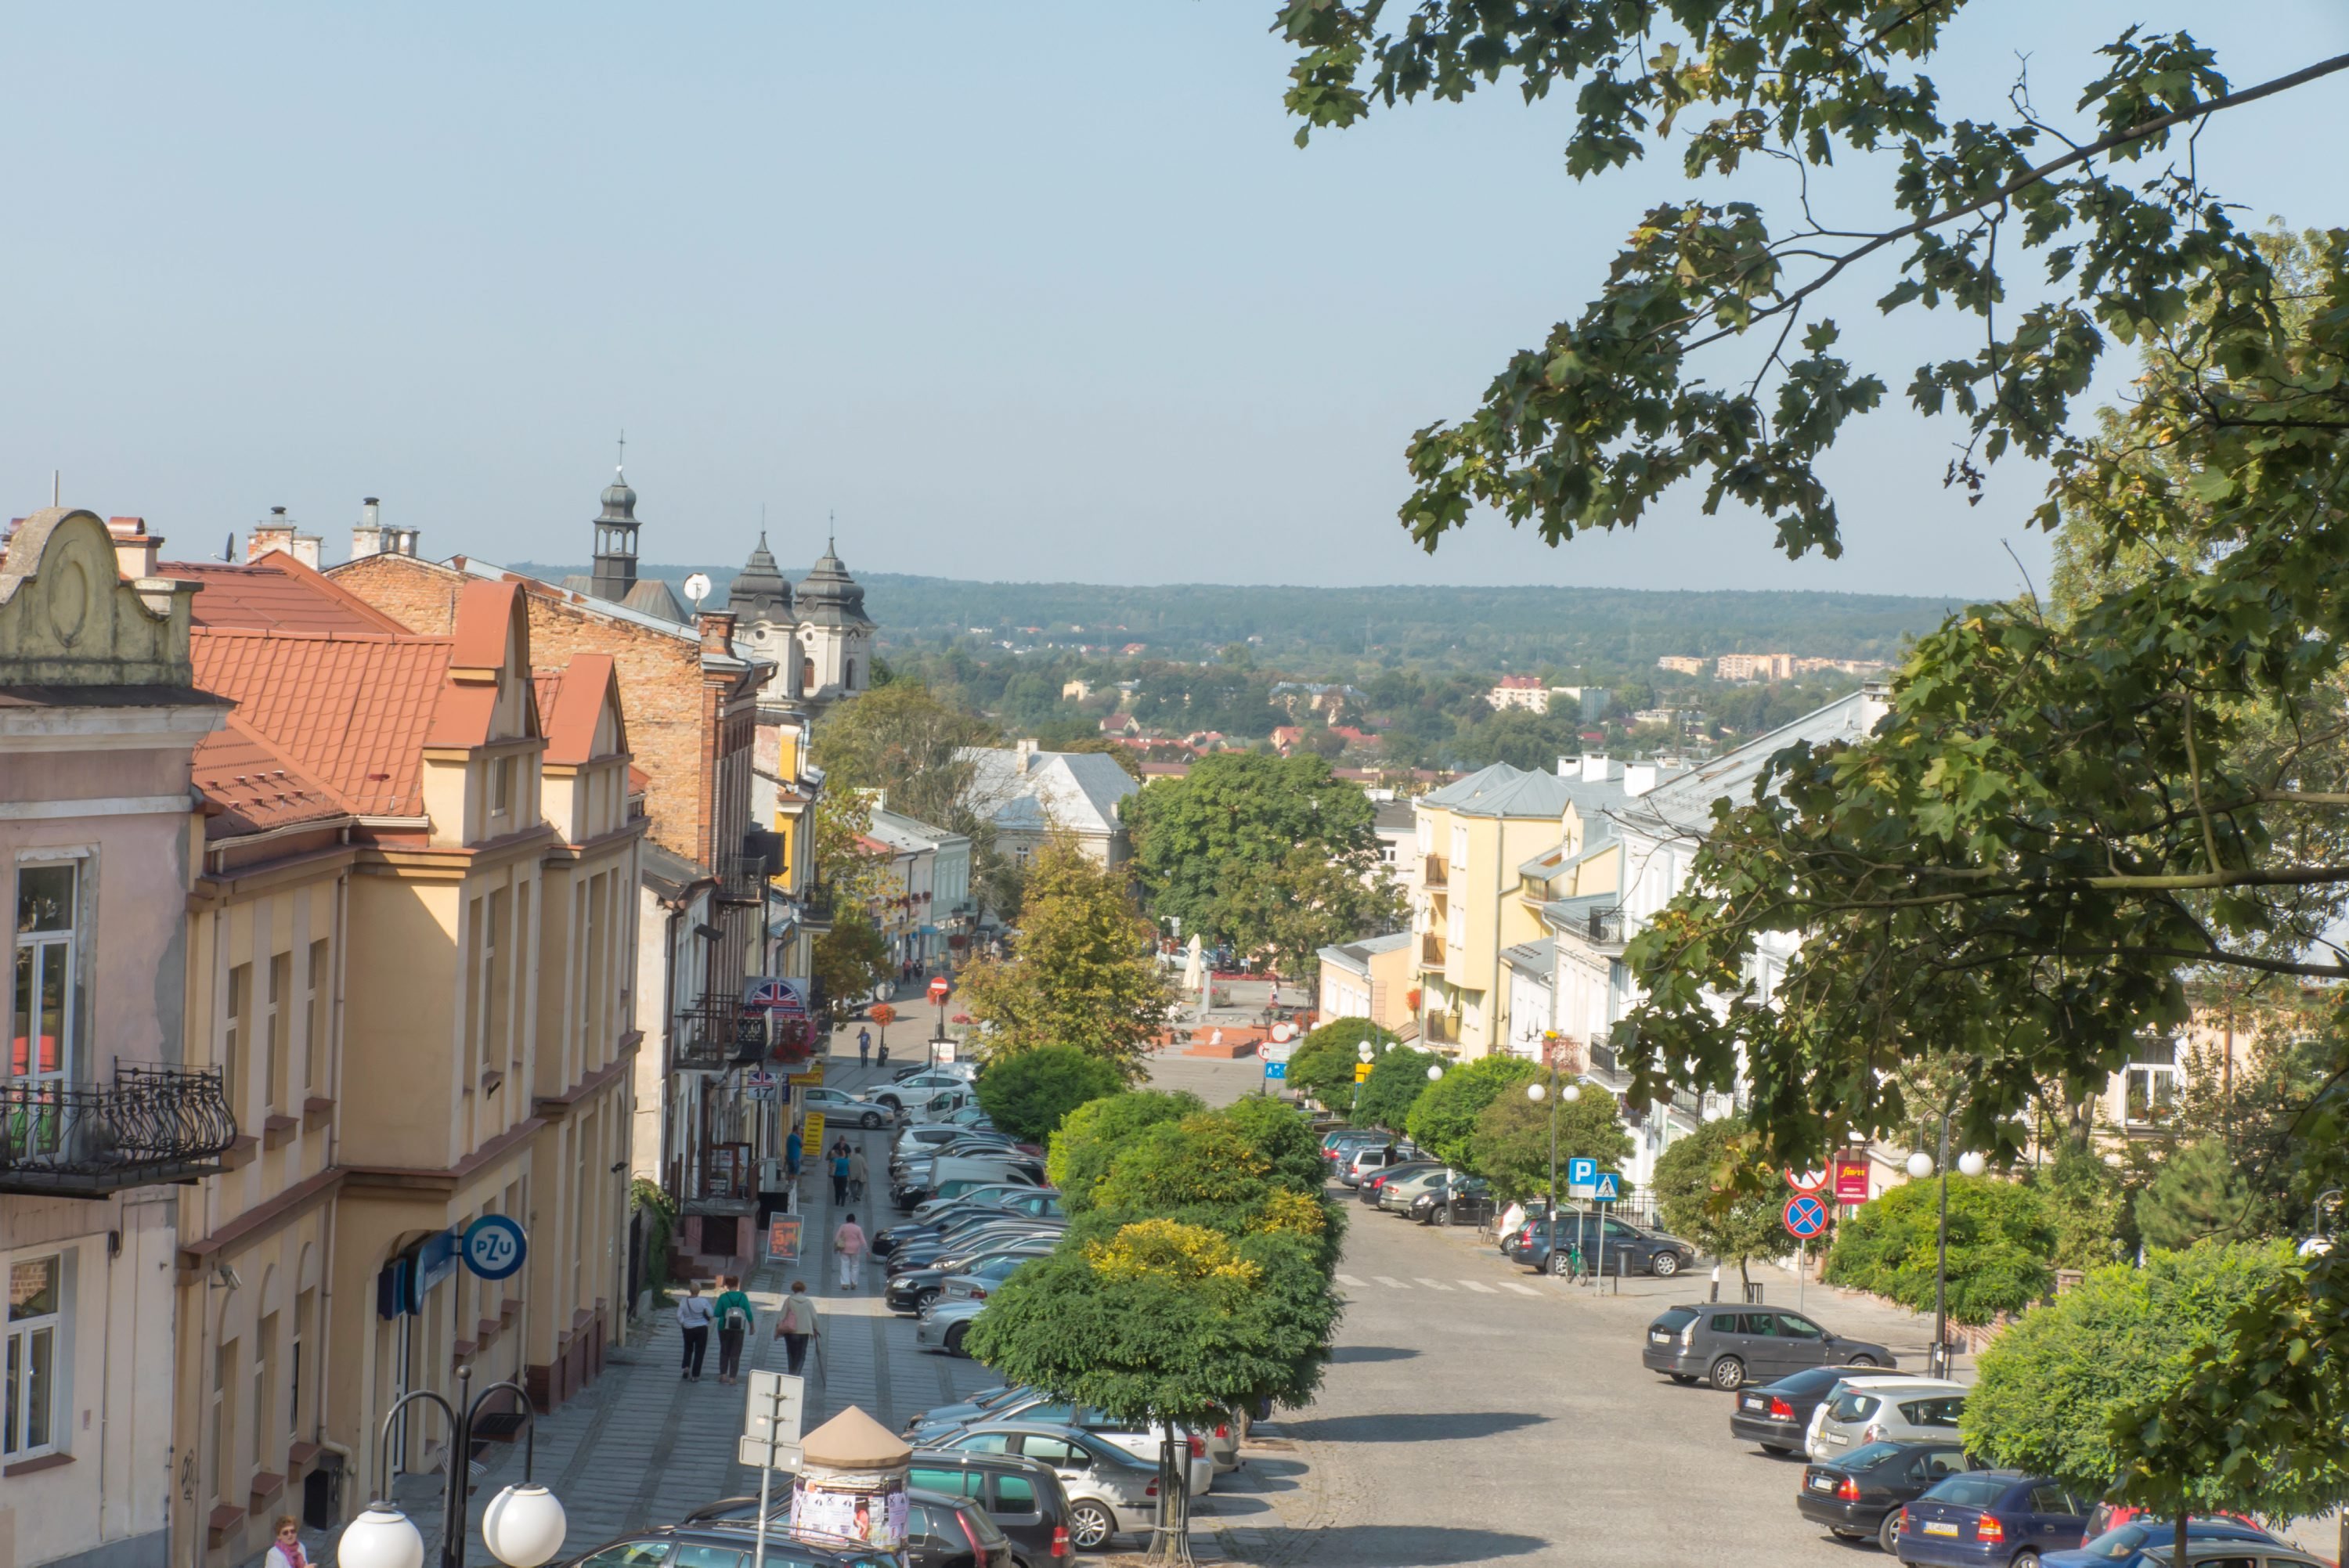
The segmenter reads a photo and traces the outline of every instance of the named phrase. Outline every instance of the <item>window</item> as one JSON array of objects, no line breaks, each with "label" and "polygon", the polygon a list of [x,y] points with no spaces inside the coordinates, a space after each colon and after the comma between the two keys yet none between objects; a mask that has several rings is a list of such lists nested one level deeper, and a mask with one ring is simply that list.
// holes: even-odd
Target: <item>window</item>
[{"label": "window", "polygon": [[5,1361],[5,1388],[0,1388],[0,1456],[12,1460],[51,1452],[56,1447],[63,1261],[59,1255],[13,1263],[10,1268]]},{"label": "window", "polygon": [[1039,1511],[1038,1495],[1032,1480],[1027,1476],[999,1473],[994,1479],[993,1508],[997,1512],[1025,1513]]},{"label": "window", "polygon": [[232,1379],[232,1369],[238,1360],[238,1343],[231,1338],[216,1348],[212,1393],[210,1496],[215,1504],[222,1502],[227,1491],[225,1478],[231,1472],[227,1454],[231,1435],[232,1416],[228,1393]]},{"label": "window", "polygon": [[326,1088],[320,1072],[326,1021],[325,1015],[328,945],[326,939],[317,939],[309,944],[305,1001],[304,1086],[305,1095],[323,1097]]},{"label": "window", "polygon": [[671,1544],[664,1539],[626,1542],[608,1548],[587,1559],[581,1568],[653,1568],[666,1561]]},{"label": "window", "polygon": [[855,672],[855,664],[854,658],[843,660],[843,684],[844,688],[852,692],[856,689]]},{"label": "window", "polygon": [[232,1110],[243,1115],[243,1109],[240,1097],[244,1071],[243,1055],[247,1038],[252,994],[252,965],[248,964],[234,966],[228,973],[225,1016],[221,1063],[224,1079],[224,1092]]},{"label": "window", "polygon": [[2042,1486],[2033,1489],[2030,1494],[2029,1506],[2032,1511],[2053,1514],[2065,1514],[2071,1512],[2070,1501],[2060,1487]]},{"label": "window", "polygon": [[987,1453],[1002,1453],[1009,1451],[1009,1438],[1002,1433],[978,1433],[955,1442],[952,1446],[957,1450]]},{"label": "window", "polygon": [[2126,1071],[2124,1119],[2129,1125],[2152,1125],[2168,1120],[2175,1109],[2178,1073],[2176,1039],[2140,1042],[2134,1049],[2132,1061]]},{"label": "window", "polygon": [[1835,1400],[1830,1408],[1830,1418],[1839,1422],[1849,1422],[1864,1420],[1875,1415],[1880,1408],[1880,1401],[1873,1396],[1854,1392],[1847,1392]]},{"label": "window", "polygon": [[270,990],[265,1016],[266,1061],[264,1086],[265,1109],[281,1110],[287,1105],[285,1075],[290,1064],[286,1047],[292,1010],[292,954],[285,953],[274,955],[269,962]]},{"label": "window", "polygon": [[1469,831],[1466,824],[1455,823],[1452,827],[1450,836],[1450,864],[1448,870],[1454,874],[1464,872],[1469,860]]},{"label": "window", "polygon": [[1084,1469],[1089,1461],[1089,1456],[1072,1443],[1061,1438],[1030,1434],[1022,1439],[1022,1451],[1025,1456],[1058,1469]]},{"label": "window", "polygon": [[1961,1451],[1953,1449],[1939,1449],[1930,1451],[1920,1457],[1910,1473],[1917,1479],[1930,1483],[1949,1475],[1962,1472],[1966,1470],[1966,1460]]},{"label": "window", "polygon": [[16,948],[10,1070],[19,1079],[62,1081],[72,1078],[75,988],[74,968],[78,909],[77,868],[76,864],[20,864],[16,873]]},{"label": "window", "polygon": [[695,1543],[682,1543],[678,1546],[671,1568],[740,1568],[746,1556],[741,1551]]},{"label": "window", "polygon": [[811,658],[803,657],[801,662],[801,695],[811,693],[815,689],[815,669],[814,661]]},{"label": "window", "polygon": [[1733,1313],[1713,1314],[1710,1325],[1711,1332],[1717,1334],[1735,1334],[1741,1332],[1739,1325],[1740,1315]]},{"label": "window", "polygon": [[273,1407],[267,1392],[276,1354],[277,1316],[274,1312],[261,1320],[251,1366],[252,1396],[248,1408],[250,1411],[248,1459],[254,1470],[266,1469],[263,1459],[267,1449],[267,1411]]},{"label": "window", "polygon": [[493,815],[507,815],[512,810],[513,789],[514,758],[495,758],[491,768],[492,810]]},{"label": "window", "polygon": [[917,1465],[910,1470],[908,1484],[911,1488],[952,1495],[976,1496],[980,1481],[979,1473],[972,1471],[927,1468]]},{"label": "window", "polygon": [[1818,1339],[1823,1332],[1817,1325],[1798,1315],[1782,1312],[1776,1315],[1780,1323],[1779,1334],[1783,1336],[1803,1339]]},{"label": "window", "polygon": [[303,1346],[314,1322],[316,1288],[301,1292],[296,1299],[295,1326],[289,1357],[289,1384],[286,1425],[289,1443],[300,1437],[306,1428],[302,1417]]},{"label": "window", "polygon": [[1955,1429],[1965,1402],[1962,1396],[1955,1396],[1913,1401],[1899,1407],[1902,1417],[1910,1426]]}]

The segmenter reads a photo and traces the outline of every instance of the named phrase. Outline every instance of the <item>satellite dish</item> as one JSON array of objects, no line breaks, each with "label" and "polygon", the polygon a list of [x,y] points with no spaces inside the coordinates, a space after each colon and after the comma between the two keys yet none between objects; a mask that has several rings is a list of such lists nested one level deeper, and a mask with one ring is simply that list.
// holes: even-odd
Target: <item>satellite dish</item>
[{"label": "satellite dish", "polygon": [[698,610],[702,602],[709,595],[712,586],[710,578],[705,573],[697,572],[690,574],[684,580],[683,587],[685,594],[693,603]]}]

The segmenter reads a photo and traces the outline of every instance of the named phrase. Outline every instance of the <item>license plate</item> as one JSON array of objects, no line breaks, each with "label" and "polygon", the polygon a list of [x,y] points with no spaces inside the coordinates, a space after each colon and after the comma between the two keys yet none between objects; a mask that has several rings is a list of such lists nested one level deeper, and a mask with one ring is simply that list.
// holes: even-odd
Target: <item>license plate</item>
[{"label": "license plate", "polygon": [[1835,1489],[1835,1483],[1832,1478],[1825,1476],[1814,1477],[1811,1482],[1812,1490],[1822,1492],[1832,1492]]},{"label": "license plate", "polygon": [[1945,1522],[1926,1522],[1923,1526],[1922,1532],[1930,1535],[1954,1537],[1959,1534],[1959,1529],[1956,1523]]},{"label": "license plate", "polygon": [[1651,1331],[1650,1337],[1651,1343],[1663,1344],[1670,1343],[1671,1336],[1663,1331]]},{"label": "license plate", "polygon": [[1757,1396],[1747,1396],[1742,1401],[1742,1406],[1745,1410],[1758,1411],[1764,1408],[1764,1402],[1763,1398]]}]

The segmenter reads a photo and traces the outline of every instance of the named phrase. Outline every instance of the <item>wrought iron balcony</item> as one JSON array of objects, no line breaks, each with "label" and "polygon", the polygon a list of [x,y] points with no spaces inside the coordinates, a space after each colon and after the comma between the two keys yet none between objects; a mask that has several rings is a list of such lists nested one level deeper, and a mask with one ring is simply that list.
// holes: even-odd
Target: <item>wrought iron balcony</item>
[{"label": "wrought iron balcony", "polygon": [[239,1136],[219,1070],[118,1064],[110,1085],[38,1080],[0,1081],[0,1192],[91,1198],[145,1185],[189,1181],[221,1171],[220,1160]]},{"label": "wrought iron balcony", "polygon": [[1624,909],[1618,905],[1593,909],[1588,913],[1582,934],[1588,943],[1594,945],[1621,944],[1626,939],[1626,921]]},{"label": "wrought iron balcony", "polygon": [[717,868],[717,902],[720,903],[756,906],[762,901],[768,883],[766,862],[762,858],[735,855],[720,857]]},{"label": "wrought iron balcony", "polygon": [[761,1015],[747,1012],[740,998],[709,996],[681,1010],[673,1051],[672,1068],[718,1071],[763,1058],[768,1049],[766,1019]]},{"label": "wrought iron balcony", "polygon": [[810,886],[800,897],[801,923],[805,929],[818,933],[827,932],[833,928],[835,912],[834,891],[829,884],[818,883]]}]

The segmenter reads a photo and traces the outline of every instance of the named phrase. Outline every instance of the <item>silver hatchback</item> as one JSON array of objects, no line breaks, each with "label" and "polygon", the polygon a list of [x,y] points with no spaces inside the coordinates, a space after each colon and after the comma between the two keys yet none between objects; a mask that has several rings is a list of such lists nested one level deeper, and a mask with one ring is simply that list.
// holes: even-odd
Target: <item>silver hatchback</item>
[{"label": "silver hatchback", "polygon": [[1872,1442],[1932,1439],[1954,1440],[1968,1390],[1953,1382],[1904,1376],[1849,1377],[1837,1383],[1820,1404],[1806,1440],[1806,1455],[1815,1462],[1830,1462]]}]

